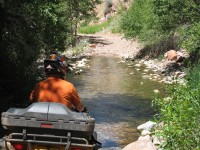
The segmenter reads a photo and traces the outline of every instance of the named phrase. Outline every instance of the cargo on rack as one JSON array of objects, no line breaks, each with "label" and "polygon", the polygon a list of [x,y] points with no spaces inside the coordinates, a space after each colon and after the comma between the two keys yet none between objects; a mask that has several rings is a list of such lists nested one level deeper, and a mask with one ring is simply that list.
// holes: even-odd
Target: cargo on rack
[{"label": "cargo on rack", "polygon": [[[94,131],[95,121],[94,119],[90,117],[87,113],[80,113],[74,112],[69,109],[63,105],[59,103],[43,102],[37,102],[35,103],[34,103],[28,107],[23,109],[21,108],[11,108],[7,111],[2,113],[1,120],[2,125],[5,130],[9,133],[14,132],[22,132],[24,128],[25,129],[26,129],[28,133],[31,129],[31,133],[37,133],[39,132],[45,134],[45,132],[49,134],[66,135],[68,131],[69,132],[73,134],[79,134],[79,136],[82,132],[84,135],[90,135]],[[49,130],[44,130],[47,129]]]}]

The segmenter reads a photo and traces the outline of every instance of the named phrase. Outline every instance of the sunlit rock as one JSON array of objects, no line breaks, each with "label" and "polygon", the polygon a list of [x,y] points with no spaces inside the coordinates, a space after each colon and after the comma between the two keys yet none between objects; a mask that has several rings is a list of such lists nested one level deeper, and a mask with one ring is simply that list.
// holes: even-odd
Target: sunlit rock
[{"label": "sunlit rock", "polygon": [[145,69],[144,72],[148,72],[149,70],[150,69]]},{"label": "sunlit rock", "polygon": [[151,140],[149,135],[145,136],[138,137],[140,138],[135,142],[129,144],[121,150],[156,150],[156,148],[153,144]]},{"label": "sunlit rock", "polygon": [[159,93],[159,90],[155,89],[152,91],[155,93]]},{"label": "sunlit rock", "polygon": [[143,80],[144,79],[147,79],[151,76],[147,75],[142,75]]},{"label": "sunlit rock", "polygon": [[171,60],[176,60],[177,58],[177,54],[175,50],[170,50],[164,55],[168,58],[166,59],[173,61]]},{"label": "sunlit rock", "polygon": [[141,64],[135,64],[135,67],[141,67]]},{"label": "sunlit rock", "polygon": [[143,130],[152,131],[150,130],[156,126],[156,123],[151,121],[149,121],[137,127],[138,130],[141,131]]},{"label": "sunlit rock", "polygon": [[151,133],[151,132],[147,130],[143,130],[141,134],[143,136],[150,135]]},{"label": "sunlit rock", "polygon": [[157,136],[152,136],[154,146],[155,144],[156,146],[161,144],[161,143]]}]

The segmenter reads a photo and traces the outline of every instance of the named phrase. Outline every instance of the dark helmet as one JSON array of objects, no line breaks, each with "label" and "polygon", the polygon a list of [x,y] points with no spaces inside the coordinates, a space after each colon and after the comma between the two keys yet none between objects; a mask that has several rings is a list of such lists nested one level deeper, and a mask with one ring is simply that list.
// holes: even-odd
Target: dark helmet
[{"label": "dark helmet", "polygon": [[64,58],[65,57],[62,57],[56,54],[57,53],[52,53],[48,58],[44,60],[44,68],[46,75],[57,75],[64,76],[67,71],[68,65]]}]

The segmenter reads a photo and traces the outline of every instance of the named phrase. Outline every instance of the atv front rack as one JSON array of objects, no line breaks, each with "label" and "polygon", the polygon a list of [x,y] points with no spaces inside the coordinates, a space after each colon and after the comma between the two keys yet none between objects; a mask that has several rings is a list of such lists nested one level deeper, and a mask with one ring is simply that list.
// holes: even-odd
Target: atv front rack
[{"label": "atv front rack", "polygon": [[61,145],[65,146],[65,150],[68,150],[70,146],[76,146],[80,147],[91,148],[91,149],[95,147],[97,145],[93,144],[89,144],[88,140],[84,138],[72,137],[70,132],[69,131],[67,136],[63,136],[47,135],[29,134],[26,133],[26,130],[23,130],[23,133],[12,133],[4,138],[5,142],[16,142],[27,143],[29,145],[33,143],[42,144],[60,145]]}]

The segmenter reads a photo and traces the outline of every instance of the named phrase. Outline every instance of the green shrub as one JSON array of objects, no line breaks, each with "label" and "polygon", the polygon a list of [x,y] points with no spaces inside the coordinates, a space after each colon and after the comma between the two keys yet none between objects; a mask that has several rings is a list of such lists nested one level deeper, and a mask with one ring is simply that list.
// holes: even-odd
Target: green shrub
[{"label": "green shrub", "polygon": [[200,40],[199,42],[200,36],[200,22],[196,22],[198,23],[195,23],[189,26],[182,26],[178,31],[180,35],[181,39],[180,40],[180,44],[182,47],[187,49],[190,53],[195,51],[200,48]]},{"label": "green shrub", "polygon": [[158,136],[162,136],[166,142],[161,146],[167,150],[200,150],[200,130],[199,126],[200,122],[200,87],[199,89],[200,83],[200,65],[196,66],[198,67],[193,68],[190,72],[187,77],[187,81],[185,85],[171,85],[167,88],[167,92],[170,98],[168,100],[156,97],[153,103],[160,111],[161,118],[160,121],[164,122],[163,130],[157,133]]},{"label": "green shrub", "polygon": [[138,0],[134,0],[130,8],[123,14],[122,13],[122,18],[120,23],[120,27],[123,32],[127,38],[139,38],[139,39],[147,44],[153,44],[157,42],[161,37],[162,35],[159,31],[160,28],[158,22],[158,18],[154,13],[154,6],[152,0],[142,0],[144,1]]},{"label": "green shrub", "polygon": [[184,47],[190,52],[196,51],[199,47],[199,25],[200,16],[199,14],[200,6],[198,1],[189,1],[191,2],[185,0],[181,1],[174,0],[168,1],[170,0],[134,0],[131,6],[122,16],[120,26],[121,30],[125,35],[126,38],[137,38],[141,41],[146,45],[150,47],[153,45],[159,44],[159,42],[162,42],[165,37],[177,36],[181,37],[179,44],[180,44],[177,49]]}]

